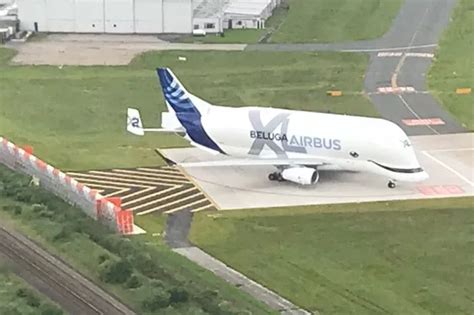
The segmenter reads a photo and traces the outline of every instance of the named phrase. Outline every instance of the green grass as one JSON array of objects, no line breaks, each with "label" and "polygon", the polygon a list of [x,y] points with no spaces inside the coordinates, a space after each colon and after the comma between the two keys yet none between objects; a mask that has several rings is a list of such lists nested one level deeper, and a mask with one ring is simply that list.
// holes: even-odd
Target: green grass
[{"label": "green grass", "polygon": [[271,38],[271,42],[279,43],[332,42],[371,39],[377,38],[383,35],[390,27],[394,18],[398,13],[403,0],[289,0],[290,7],[287,18],[279,29]]},{"label": "green grass", "polygon": [[[428,81],[429,87],[432,92],[455,117],[468,129],[474,130],[474,43],[474,2],[470,0],[462,0],[455,9],[451,22],[440,43],[435,59],[434,63],[428,75],[429,79]],[[468,95],[459,95],[455,93],[457,88],[471,88],[473,91]]]},{"label": "green grass", "polygon": [[[247,52],[172,52],[147,53],[135,59],[129,66],[113,67],[82,67],[16,66],[0,65],[0,123],[2,135],[19,144],[29,144],[33,146],[36,154],[57,167],[70,170],[158,165],[162,162],[154,152],[154,148],[186,145],[185,141],[175,135],[151,134],[144,137],[138,137],[125,133],[125,113],[128,106],[140,108],[145,126],[159,126],[160,113],[165,107],[154,69],[158,66],[170,66],[189,90],[212,103],[236,106],[249,105],[282,107],[307,110],[375,116],[376,112],[368,99],[358,93],[363,90],[363,79],[368,59],[367,55],[346,53],[283,53]],[[341,89],[346,95],[341,97],[326,97],[326,89]],[[11,51],[0,48],[0,60],[5,60],[12,55]],[[178,61],[178,56],[187,56],[187,62]]]},{"label": "green grass", "polygon": [[0,314],[12,315],[16,314],[27,315],[35,315],[39,314],[54,315],[62,314],[58,306],[52,303],[49,299],[33,289],[26,282],[9,271],[8,267],[0,265]]},{"label": "green grass", "polygon": [[474,272],[474,225],[473,198],[450,199],[304,207],[294,208],[266,209],[196,214],[191,237],[197,245],[258,282],[278,292],[300,306],[312,311],[317,310],[324,314],[469,314],[474,308]]}]

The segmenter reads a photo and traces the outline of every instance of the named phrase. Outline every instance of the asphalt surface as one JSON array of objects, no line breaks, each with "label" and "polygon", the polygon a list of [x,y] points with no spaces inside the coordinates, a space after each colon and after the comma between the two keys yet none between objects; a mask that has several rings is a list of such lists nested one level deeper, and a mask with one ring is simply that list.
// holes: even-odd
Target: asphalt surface
[{"label": "asphalt surface", "polygon": [[[439,38],[449,22],[450,15],[457,2],[456,0],[406,0],[388,32],[381,38],[373,40],[340,43],[318,44],[262,44],[248,45],[246,50],[299,51],[335,51],[364,52],[370,54],[370,62],[367,70],[364,84],[366,92],[382,117],[392,121],[402,127],[408,135],[421,135],[442,134],[467,132],[427,91],[426,74],[432,62],[432,57],[409,55],[405,53],[417,53],[434,54],[436,49]],[[431,125],[408,126],[402,121],[410,119],[441,119],[443,124]],[[387,87],[395,90],[400,87],[412,87],[414,91],[406,92],[380,93],[378,89]],[[380,52],[396,54],[381,56]]]},{"label": "asphalt surface", "polygon": [[122,314],[133,315],[135,313],[113,297],[72,269],[63,262],[46,252],[30,240],[16,232],[11,230],[4,226],[0,226],[0,255],[11,267],[13,271],[34,287],[59,305],[67,312],[71,314],[84,314],[88,315],[97,314]]}]

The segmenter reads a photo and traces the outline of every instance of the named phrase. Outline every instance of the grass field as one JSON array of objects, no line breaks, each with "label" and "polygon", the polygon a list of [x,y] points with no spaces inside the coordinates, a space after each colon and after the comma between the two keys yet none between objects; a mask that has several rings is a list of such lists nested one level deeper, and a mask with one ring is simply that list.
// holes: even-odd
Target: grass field
[{"label": "grass field", "polygon": [[[474,2],[471,0],[461,0],[453,14],[452,20],[440,43],[434,63],[429,73],[429,87],[432,92],[455,117],[466,127],[471,130],[474,130],[474,24]],[[470,95],[457,95],[455,92],[457,88],[472,88],[473,90]]]},{"label": "grass field", "polygon": [[371,39],[377,38],[383,35],[390,27],[401,6],[402,0],[289,0],[290,7],[287,18],[278,30],[271,36],[271,42],[280,43],[333,42],[356,40]]},{"label": "grass field", "polygon": [[25,281],[8,271],[8,267],[2,266],[0,261],[0,314],[11,315],[36,315],[40,314],[45,315],[59,315],[64,313],[59,308],[48,299],[32,289]]},{"label": "grass field", "polygon": [[192,241],[224,262],[309,310],[318,310],[323,314],[469,314],[474,308],[474,272],[474,233],[473,198],[320,206],[291,208],[252,210],[196,214],[192,231]]},{"label": "grass field", "polygon": [[[145,137],[137,137],[127,134],[125,114],[128,106],[140,108],[146,126],[159,126],[160,112],[165,109],[162,93],[158,85],[154,69],[158,66],[170,66],[190,91],[213,103],[235,105],[256,105],[341,113],[375,116],[376,112],[368,99],[358,93],[363,89],[363,78],[367,63],[367,56],[347,53],[331,54],[300,53],[226,52],[175,52],[147,53],[134,60],[131,65],[119,67],[66,67],[62,68],[45,66],[7,66],[5,62],[11,55],[11,51],[0,48],[0,59],[4,62],[0,67],[0,134],[20,144],[29,144],[34,147],[36,154],[58,167],[77,170],[98,168],[143,166],[158,165],[161,161],[154,152],[154,148],[186,145],[184,141],[176,136],[152,134]],[[347,95],[333,98],[326,96],[326,90],[331,88],[342,89]],[[186,55],[188,62],[178,61],[177,56]]]}]

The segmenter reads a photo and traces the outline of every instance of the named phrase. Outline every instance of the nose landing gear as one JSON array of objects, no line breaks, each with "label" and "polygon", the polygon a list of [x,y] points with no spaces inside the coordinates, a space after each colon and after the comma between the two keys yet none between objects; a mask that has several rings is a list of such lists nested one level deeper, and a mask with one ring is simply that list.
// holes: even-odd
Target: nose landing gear
[{"label": "nose landing gear", "polygon": [[393,180],[389,180],[388,184],[387,186],[392,189],[396,187],[396,182]]}]

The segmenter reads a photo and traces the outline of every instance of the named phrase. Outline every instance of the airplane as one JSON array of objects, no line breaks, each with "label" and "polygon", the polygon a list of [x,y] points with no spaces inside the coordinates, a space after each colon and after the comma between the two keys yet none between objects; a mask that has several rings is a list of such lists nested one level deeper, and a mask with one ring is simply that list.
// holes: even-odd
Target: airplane
[{"label": "airplane", "polygon": [[268,175],[269,181],[287,181],[302,185],[311,185],[319,182],[319,170],[337,170],[374,173],[388,178],[388,188],[395,188],[397,182],[418,182],[426,180],[429,176],[420,165],[410,141],[402,129],[395,124],[387,120],[376,118],[259,107],[240,107],[236,108],[213,105],[188,92],[169,68],[156,68],[157,73],[168,111],[162,113],[161,128],[144,128],[139,111],[134,108],[127,108],[127,131],[136,135],[142,136],[147,132],[164,132],[175,133],[185,138],[193,146],[214,154],[226,155],[227,159],[214,161],[179,163],[184,167],[251,166],[274,166],[277,170]]}]

